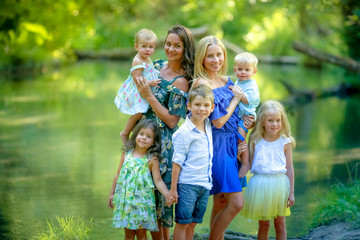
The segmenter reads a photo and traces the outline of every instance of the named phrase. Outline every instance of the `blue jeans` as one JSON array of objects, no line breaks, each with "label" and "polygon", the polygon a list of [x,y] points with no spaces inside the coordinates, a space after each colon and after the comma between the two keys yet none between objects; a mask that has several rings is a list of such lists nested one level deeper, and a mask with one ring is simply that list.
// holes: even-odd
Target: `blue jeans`
[{"label": "blue jeans", "polygon": [[202,223],[204,214],[205,214],[209,196],[209,190],[201,186],[187,184],[183,184],[179,183],[177,186],[178,196],[179,194],[178,202],[175,207],[175,222],[181,224]]}]

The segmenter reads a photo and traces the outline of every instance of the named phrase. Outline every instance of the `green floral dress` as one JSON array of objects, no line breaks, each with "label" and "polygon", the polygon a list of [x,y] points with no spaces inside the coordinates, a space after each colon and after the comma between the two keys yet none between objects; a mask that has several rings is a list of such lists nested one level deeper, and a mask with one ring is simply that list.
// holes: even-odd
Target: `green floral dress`
[{"label": "green floral dress", "polygon": [[114,206],[115,204],[112,227],[125,228],[133,230],[142,229],[147,229],[151,231],[158,231],[155,200],[154,189],[155,188],[148,165],[149,157],[145,156],[141,158],[134,158],[132,155],[132,151],[126,152],[126,154],[123,166],[122,166],[117,183],[113,200]]},{"label": "green floral dress", "polygon": [[[184,76],[178,76],[170,81],[168,81],[160,77],[161,81],[158,88],[153,88],[153,93],[156,98],[162,105],[168,109],[170,114],[180,116],[185,119],[186,115],[186,101],[188,94],[172,85],[177,79]],[[173,150],[172,137],[173,133],[179,128],[177,127],[171,129],[158,117],[150,106],[149,110],[142,116],[147,119],[154,119],[161,130],[161,148],[162,158],[159,163],[163,181],[170,190],[172,167],[172,159],[174,148]],[[157,214],[164,227],[172,227],[173,219],[172,207],[168,208],[164,206],[165,202],[165,198],[157,191],[155,191],[156,196]],[[159,70],[163,67],[168,63],[160,60],[154,61],[155,69]]]}]

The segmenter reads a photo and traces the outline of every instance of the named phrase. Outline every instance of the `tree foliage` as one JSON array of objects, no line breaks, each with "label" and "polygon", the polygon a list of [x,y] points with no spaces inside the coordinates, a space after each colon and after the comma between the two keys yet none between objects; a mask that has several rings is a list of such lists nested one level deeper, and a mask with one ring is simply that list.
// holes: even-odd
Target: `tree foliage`
[{"label": "tree foliage", "polygon": [[352,57],[359,58],[360,51],[357,45],[360,37],[359,8],[360,3],[355,0],[292,1],[288,0],[250,0],[246,1],[224,0],[155,0],[151,1],[143,0],[61,0],[57,1],[45,0],[4,0],[0,9],[0,39],[1,47],[0,62],[2,66],[34,66],[57,62],[71,61],[73,58],[72,49],[89,49],[96,50],[128,47],[133,45],[133,35],[138,29],[143,27],[152,28],[158,36],[163,36],[171,25],[179,23],[191,28],[206,25],[211,29],[211,34],[226,38],[243,48],[260,54],[279,55],[294,55],[291,45],[293,41],[302,41],[331,53],[341,55],[348,55],[349,49]]}]

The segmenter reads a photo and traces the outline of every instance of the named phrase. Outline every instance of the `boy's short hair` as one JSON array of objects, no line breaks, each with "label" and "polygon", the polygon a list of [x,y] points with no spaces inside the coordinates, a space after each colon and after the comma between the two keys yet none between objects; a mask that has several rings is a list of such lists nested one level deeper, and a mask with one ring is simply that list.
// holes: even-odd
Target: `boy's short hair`
[{"label": "boy's short hair", "polygon": [[210,100],[213,105],[214,103],[214,95],[212,89],[205,85],[199,85],[199,86],[192,88],[189,92],[188,98],[189,100],[190,105],[196,96],[200,96],[204,98],[206,98]]},{"label": "boy's short hair", "polygon": [[150,41],[151,40],[155,41],[157,40],[157,36],[156,35],[152,30],[145,28],[140,30],[136,33],[135,38],[135,43],[139,43],[137,42],[144,40]]},{"label": "boy's short hair", "polygon": [[253,64],[255,67],[256,69],[258,62],[258,61],[257,57],[253,54],[249,52],[243,52],[236,55],[234,60],[234,64],[240,63],[244,63]]}]

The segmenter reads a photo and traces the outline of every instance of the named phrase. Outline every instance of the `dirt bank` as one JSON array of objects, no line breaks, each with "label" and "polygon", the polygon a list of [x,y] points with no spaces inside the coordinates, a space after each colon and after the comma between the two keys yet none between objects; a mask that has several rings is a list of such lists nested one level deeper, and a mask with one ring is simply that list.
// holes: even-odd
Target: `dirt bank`
[{"label": "dirt bank", "polygon": [[[314,229],[309,232],[306,236],[295,237],[287,238],[293,240],[314,240],[318,239],[335,240],[360,240],[360,229],[353,229],[349,223],[341,222],[339,223],[335,223],[329,226],[322,226]],[[248,240],[257,239],[257,236],[231,231],[226,231],[224,240]],[[207,233],[202,235],[196,235],[194,239],[203,240],[207,240],[209,235]],[[269,239],[275,239],[274,237]]]}]

